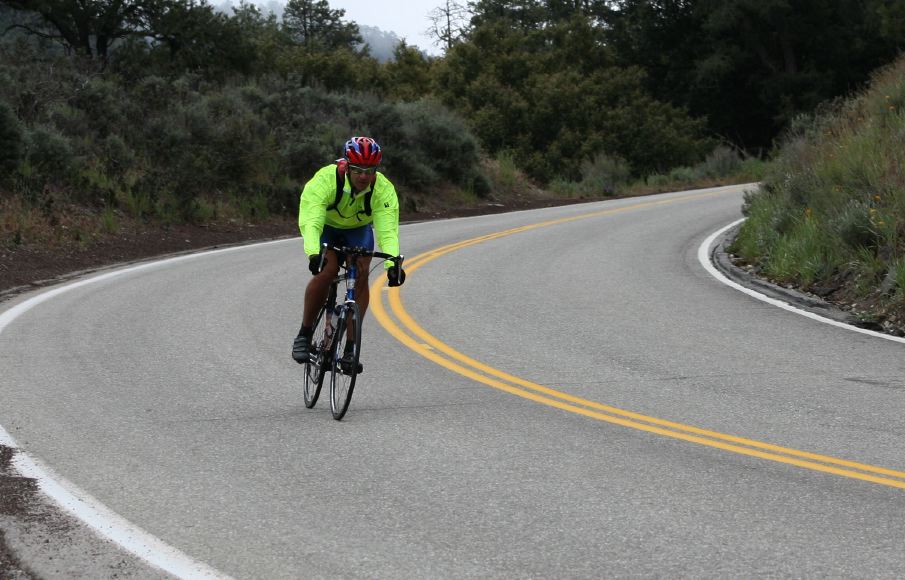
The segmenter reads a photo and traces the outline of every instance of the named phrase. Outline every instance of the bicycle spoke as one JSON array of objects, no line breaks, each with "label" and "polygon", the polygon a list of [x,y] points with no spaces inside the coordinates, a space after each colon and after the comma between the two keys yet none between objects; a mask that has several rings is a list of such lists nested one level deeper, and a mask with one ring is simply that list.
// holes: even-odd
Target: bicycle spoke
[{"label": "bicycle spoke", "polygon": [[317,315],[309,349],[310,353],[309,361],[305,363],[305,375],[303,396],[306,407],[311,409],[316,404],[325,376],[326,365],[324,364],[325,356],[323,349],[325,345],[325,311],[323,307]]},{"label": "bicycle spoke", "polygon": [[[331,408],[333,416],[336,420],[342,419],[348,409],[358,373],[358,369],[361,338],[361,324],[358,304],[346,305],[343,315],[339,319],[335,344],[335,353],[331,367]],[[350,357],[344,358],[349,341],[355,345]],[[345,359],[341,363],[340,359]]]}]

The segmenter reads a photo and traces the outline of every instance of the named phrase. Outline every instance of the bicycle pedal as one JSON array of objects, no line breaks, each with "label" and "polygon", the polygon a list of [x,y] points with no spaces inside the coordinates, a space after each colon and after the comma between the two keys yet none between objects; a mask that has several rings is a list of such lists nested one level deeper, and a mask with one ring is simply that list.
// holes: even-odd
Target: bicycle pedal
[{"label": "bicycle pedal", "polygon": [[[346,364],[341,364],[340,367],[342,374],[349,375],[351,374],[351,370],[350,365]],[[361,363],[357,363],[357,369],[356,374],[361,374],[363,371],[363,366]]]}]

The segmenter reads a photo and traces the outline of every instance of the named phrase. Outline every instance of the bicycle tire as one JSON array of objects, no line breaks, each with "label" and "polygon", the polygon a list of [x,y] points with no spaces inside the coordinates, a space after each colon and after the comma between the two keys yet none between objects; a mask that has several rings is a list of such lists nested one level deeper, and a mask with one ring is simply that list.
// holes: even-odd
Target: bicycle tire
[{"label": "bicycle tire", "polygon": [[[331,411],[335,420],[341,420],[345,415],[348,409],[357,378],[361,344],[361,321],[359,308],[357,304],[352,303],[343,307],[343,311],[337,323],[335,338],[333,342],[333,353],[331,367]],[[350,338],[350,331],[354,346],[352,360],[346,369],[341,368],[340,359],[345,351],[345,347]]]},{"label": "bicycle tire", "polygon": [[303,393],[304,401],[306,408],[313,408],[317,401],[325,378],[327,363],[327,353],[322,352],[325,339],[325,333],[326,307],[321,307],[315,319],[314,329],[312,335],[312,342],[309,348],[312,354],[305,364],[305,375]]}]

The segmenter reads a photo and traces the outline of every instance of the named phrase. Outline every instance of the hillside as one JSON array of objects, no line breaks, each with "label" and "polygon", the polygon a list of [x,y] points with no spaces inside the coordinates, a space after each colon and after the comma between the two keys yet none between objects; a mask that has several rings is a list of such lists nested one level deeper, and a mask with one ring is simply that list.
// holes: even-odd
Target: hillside
[{"label": "hillside", "polygon": [[[40,212],[29,212],[21,208],[11,208],[9,202],[0,202],[0,233],[22,232],[23,221],[30,221],[28,238],[0,246],[0,301],[32,288],[58,282],[73,275],[116,264],[171,254],[252,241],[299,236],[295,215],[280,215],[252,221],[234,218],[198,224],[171,224],[151,223],[131,218],[122,212],[100,214],[86,207],[70,206],[56,213],[53,223]],[[602,200],[600,195],[581,190],[574,184],[568,184],[560,190],[542,189],[514,168],[501,163],[485,160],[484,167],[492,186],[491,192],[482,199],[451,188],[443,191],[407,193],[408,210],[401,212],[401,222],[443,219]],[[751,161],[744,163],[738,161],[724,168],[725,173],[715,173],[708,161],[696,168],[683,168],[682,177],[656,176],[652,180],[620,185],[619,192],[609,198],[644,195],[665,191],[753,181],[759,178],[760,164]],[[300,268],[304,261],[300,253]]]},{"label": "hillside", "polygon": [[836,101],[809,118],[800,120],[789,132],[778,155],[765,176],[761,193],[748,198],[744,211],[748,218],[731,249],[749,269],[771,280],[807,291],[844,307],[880,330],[901,329],[905,323],[905,149],[901,146],[905,128],[905,56],[874,75],[870,88],[848,99]]},{"label": "hillside", "polygon": [[[280,216],[254,222],[233,219],[199,225],[187,224],[170,225],[150,224],[118,214],[115,231],[105,230],[101,218],[82,208],[71,207],[50,232],[35,232],[38,242],[0,246],[0,301],[32,288],[58,282],[73,275],[116,264],[170,254],[253,241],[299,236],[295,216]],[[517,191],[502,191],[488,201],[459,199],[443,198],[447,203],[425,200],[420,211],[407,211],[401,217],[401,221],[416,221],[519,210],[576,202],[582,200],[560,197],[525,184]],[[5,220],[16,219],[15,215],[7,214]],[[305,266],[300,252],[300,267]]]}]

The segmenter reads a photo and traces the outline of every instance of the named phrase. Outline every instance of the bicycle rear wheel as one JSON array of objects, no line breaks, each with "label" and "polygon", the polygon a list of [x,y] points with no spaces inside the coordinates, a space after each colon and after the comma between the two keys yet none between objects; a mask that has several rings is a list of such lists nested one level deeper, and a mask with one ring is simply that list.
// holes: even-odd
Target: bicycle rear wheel
[{"label": "bicycle rear wheel", "polygon": [[311,340],[309,360],[305,365],[305,375],[303,395],[306,408],[312,408],[316,403],[322,387],[326,372],[328,360],[333,360],[329,353],[324,351],[325,346],[330,349],[325,335],[326,307],[322,307],[317,314]]},{"label": "bicycle rear wheel", "polygon": [[[334,419],[341,420],[348,409],[358,374],[361,339],[361,319],[358,305],[353,303],[345,306],[338,322],[333,346],[334,350],[331,367],[331,408]],[[344,364],[340,364],[340,359],[344,356],[347,342],[354,342],[354,347],[351,358],[346,360]]]}]

